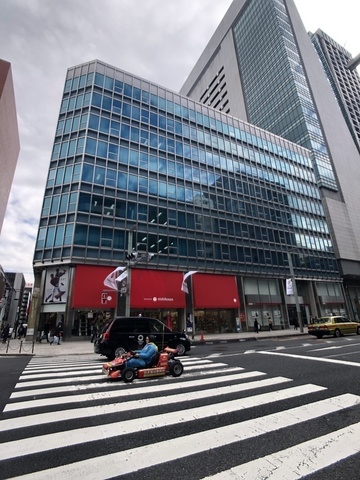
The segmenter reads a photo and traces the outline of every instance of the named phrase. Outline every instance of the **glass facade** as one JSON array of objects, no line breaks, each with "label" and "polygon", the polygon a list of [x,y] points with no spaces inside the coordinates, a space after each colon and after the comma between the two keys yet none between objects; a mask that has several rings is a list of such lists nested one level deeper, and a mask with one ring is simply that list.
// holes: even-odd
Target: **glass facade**
[{"label": "glass facade", "polygon": [[251,0],[233,26],[234,40],[249,121],[289,140],[310,149],[319,187],[324,187],[337,191],[337,184],[315,106],[309,88],[284,0]]},{"label": "glass facade", "polygon": [[123,262],[127,239],[126,232],[135,225],[134,249],[157,254],[151,264],[160,268],[187,269],[284,278],[289,270],[287,251],[294,248],[294,266],[297,276],[323,279],[337,278],[338,272],[309,151],[284,139],[100,62],[96,61],[69,69],[65,86],[51,159],[34,258],[35,267],[47,261],[115,265]]},{"label": "glass facade", "polygon": [[348,66],[352,58],[349,52],[321,30],[317,30],[316,33],[311,35],[312,42],[318,54],[334,93],[355,143],[360,152],[360,76],[356,69],[349,69]]}]

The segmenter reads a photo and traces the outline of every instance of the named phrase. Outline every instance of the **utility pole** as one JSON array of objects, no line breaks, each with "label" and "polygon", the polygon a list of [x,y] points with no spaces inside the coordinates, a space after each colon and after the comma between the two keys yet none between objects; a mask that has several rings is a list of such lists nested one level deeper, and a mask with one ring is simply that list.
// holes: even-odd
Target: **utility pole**
[{"label": "utility pole", "polygon": [[133,232],[136,231],[137,226],[135,225],[129,230],[128,234],[127,255],[126,254],[127,262],[127,286],[126,299],[125,312],[125,316],[130,316],[130,311],[131,305],[130,305],[131,283],[131,270],[132,266],[133,246]]},{"label": "utility pole", "polygon": [[296,310],[297,320],[299,325],[300,331],[301,332],[305,331],[304,330],[302,319],[297,289],[295,277],[293,264],[292,259],[291,252],[287,252],[288,262],[289,263],[290,275],[292,283],[293,293],[295,298]]}]

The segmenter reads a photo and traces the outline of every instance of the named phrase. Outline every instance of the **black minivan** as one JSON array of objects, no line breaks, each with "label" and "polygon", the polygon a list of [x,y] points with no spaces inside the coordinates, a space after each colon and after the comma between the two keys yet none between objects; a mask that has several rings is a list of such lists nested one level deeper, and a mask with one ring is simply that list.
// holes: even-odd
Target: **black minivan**
[{"label": "black minivan", "polygon": [[184,333],[171,331],[166,325],[157,319],[139,316],[137,317],[116,317],[107,328],[94,343],[94,352],[106,356],[109,360],[113,359],[128,351],[140,349],[145,345],[146,336],[151,335],[159,349],[163,349],[167,346],[171,348],[177,348],[179,357],[183,355],[191,349],[191,343],[189,337]]}]

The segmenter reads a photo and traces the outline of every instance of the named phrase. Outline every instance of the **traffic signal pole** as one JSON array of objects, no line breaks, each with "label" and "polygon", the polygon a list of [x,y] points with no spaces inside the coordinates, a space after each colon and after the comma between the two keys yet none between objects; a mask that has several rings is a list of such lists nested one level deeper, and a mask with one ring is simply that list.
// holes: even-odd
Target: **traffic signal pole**
[{"label": "traffic signal pole", "polygon": [[133,252],[132,254],[133,244],[133,233],[136,229],[136,225],[135,225],[129,230],[128,235],[127,256],[127,288],[126,299],[125,312],[125,316],[130,316],[130,306],[131,286],[131,276],[132,258]]}]

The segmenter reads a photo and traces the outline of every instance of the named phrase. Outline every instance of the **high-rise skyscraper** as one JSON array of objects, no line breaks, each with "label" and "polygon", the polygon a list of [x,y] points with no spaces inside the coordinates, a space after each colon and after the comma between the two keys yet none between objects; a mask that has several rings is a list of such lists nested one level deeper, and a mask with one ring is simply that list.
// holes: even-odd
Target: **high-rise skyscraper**
[{"label": "high-rise skyscraper", "polygon": [[311,35],[311,39],[316,49],[323,66],[325,72],[328,78],[348,126],[360,153],[360,76],[356,69],[351,69],[351,63],[353,59],[350,53],[320,29]]},{"label": "high-rise skyscraper", "polygon": [[323,66],[297,11],[293,0],[234,0],[187,79],[180,92],[196,100],[247,121],[299,144],[309,149],[317,182],[334,244],[335,252],[351,306],[350,314],[359,314],[360,281],[360,194],[358,186],[360,182],[360,160],[359,151],[326,75]]},{"label": "high-rise skyscraper", "polygon": [[[116,309],[116,292],[104,286],[104,278],[117,266],[131,266],[130,313],[156,316],[177,329],[186,328],[186,320],[193,318],[196,326],[210,332],[227,332],[252,329],[255,318],[266,328],[271,317],[275,329],[285,328],[295,320],[295,307],[299,306],[304,322],[314,315],[346,311],[344,294],[309,151],[301,146],[114,67],[97,60],[68,69],[49,169],[34,256],[35,282],[31,318],[39,323],[30,325],[35,334],[48,319],[53,325],[63,319],[65,336],[90,336],[90,325],[95,321],[101,324],[105,311]],[[294,293],[286,294],[286,278],[297,275],[298,305]],[[197,270],[188,282],[188,294],[182,290],[183,274]],[[119,291],[127,295],[127,287],[121,283]]]},{"label": "high-rise skyscraper", "polygon": [[0,171],[0,234],[1,231],[11,189],[14,175],[18,159],[19,151],[19,136],[12,73],[10,63],[0,59]]}]

